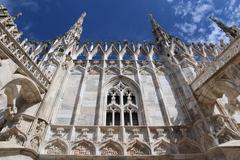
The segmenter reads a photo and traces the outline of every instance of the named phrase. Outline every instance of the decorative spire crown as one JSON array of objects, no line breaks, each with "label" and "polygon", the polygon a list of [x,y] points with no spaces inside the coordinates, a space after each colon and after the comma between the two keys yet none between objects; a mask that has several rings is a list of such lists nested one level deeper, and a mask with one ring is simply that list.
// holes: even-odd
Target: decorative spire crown
[{"label": "decorative spire crown", "polygon": [[236,38],[240,33],[238,32],[240,32],[239,28],[232,26],[233,27],[229,27],[219,20],[211,16],[209,17],[215,24],[216,22],[217,26],[225,32],[226,36],[230,38],[231,39]]},{"label": "decorative spire crown", "polygon": [[156,40],[158,44],[163,43],[167,43],[169,42],[169,38],[171,37],[159,24],[155,19],[152,14],[149,14],[150,21],[152,26],[152,31],[155,36]]},{"label": "decorative spire crown", "polygon": [[86,12],[83,12],[77,21],[70,29],[66,34],[65,37],[65,43],[67,44],[71,44],[75,41],[79,42],[82,31],[82,27],[83,21],[86,15]]}]

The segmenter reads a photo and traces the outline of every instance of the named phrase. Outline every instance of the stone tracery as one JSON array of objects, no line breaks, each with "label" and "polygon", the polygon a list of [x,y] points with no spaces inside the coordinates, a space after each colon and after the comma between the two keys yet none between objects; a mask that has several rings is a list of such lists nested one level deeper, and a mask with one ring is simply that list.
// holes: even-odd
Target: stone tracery
[{"label": "stone tracery", "polygon": [[139,114],[136,96],[136,91],[135,91],[131,88],[123,83],[124,82],[119,81],[116,85],[109,89],[107,96],[107,104],[106,123],[108,125],[119,125],[121,124],[121,120],[124,120],[124,125],[131,125],[129,126],[135,125],[139,125],[138,114]]}]

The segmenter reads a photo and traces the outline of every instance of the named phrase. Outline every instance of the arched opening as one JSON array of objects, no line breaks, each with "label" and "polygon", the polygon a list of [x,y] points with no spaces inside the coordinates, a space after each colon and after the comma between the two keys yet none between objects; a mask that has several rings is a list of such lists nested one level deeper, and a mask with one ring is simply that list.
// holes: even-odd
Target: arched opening
[{"label": "arched opening", "polygon": [[11,116],[13,116],[24,111],[28,108],[41,101],[41,95],[39,90],[32,80],[22,75],[18,74],[16,74],[14,79],[6,84],[2,89],[7,98],[7,103],[8,111]]},{"label": "arched opening", "polygon": [[129,83],[130,79],[127,78],[127,81],[122,78],[116,79],[122,76],[118,76],[114,78],[113,79],[117,78],[112,82],[110,83],[105,87],[103,96],[105,97],[104,104],[105,114],[104,112],[103,118],[105,115],[105,125],[110,125],[117,126],[121,125],[132,126],[136,126],[145,123],[145,117],[144,112],[140,111],[142,110],[141,96],[139,91],[138,93],[138,88],[136,88],[133,84]]}]

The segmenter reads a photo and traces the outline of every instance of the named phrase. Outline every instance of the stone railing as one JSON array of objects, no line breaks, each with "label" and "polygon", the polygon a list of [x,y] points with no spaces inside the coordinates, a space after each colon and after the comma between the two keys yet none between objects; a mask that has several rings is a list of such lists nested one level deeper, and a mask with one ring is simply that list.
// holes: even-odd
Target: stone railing
[{"label": "stone railing", "polygon": [[223,68],[236,56],[240,53],[240,37],[238,37],[224,50],[222,54],[220,54],[217,58],[216,56],[216,60],[210,63],[203,72],[199,74],[191,84],[191,86],[193,90],[194,91],[198,90],[203,84],[213,77],[213,75]]},{"label": "stone railing", "polygon": [[1,23],[3,20],[0,23],[0,47],[2,51],[20,67],[32,80],[36,82],[36,83],[43,91],[47,91],[48,86],[50,83],[49,79],[48,79],[34,62],[29,56],[23,48],[23,44],[20,44],[17,39],[19,38],[18,36],[14,36],[12,32],[12,28],[8,29]]}]

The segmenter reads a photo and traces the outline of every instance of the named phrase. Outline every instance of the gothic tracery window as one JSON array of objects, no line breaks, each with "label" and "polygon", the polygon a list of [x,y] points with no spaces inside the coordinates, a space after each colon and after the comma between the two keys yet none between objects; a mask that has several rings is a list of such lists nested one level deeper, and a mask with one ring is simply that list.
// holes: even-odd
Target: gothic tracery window
[{"label": "gothic tracery window", "polygon": [[133,89],[129,87],[120,81],[118,84],[108,90],[106,102],[106,125],[111,125],[115,126],[124,125],[128,126],[139,125],[139,121],[138,117],[139,111],[136,99],[136,94]]}]

